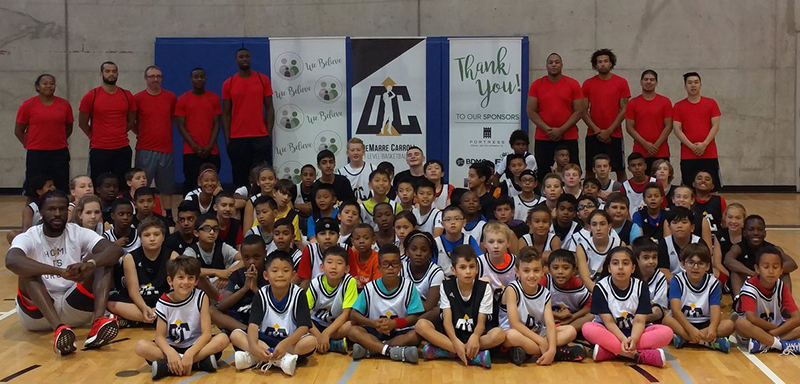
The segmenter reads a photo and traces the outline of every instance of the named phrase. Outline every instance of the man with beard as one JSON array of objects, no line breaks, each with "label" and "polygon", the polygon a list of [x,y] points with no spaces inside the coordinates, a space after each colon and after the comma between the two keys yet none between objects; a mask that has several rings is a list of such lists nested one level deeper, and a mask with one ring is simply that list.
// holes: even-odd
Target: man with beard
[{"label": "man with beard", "polygon": [[543,180],[553,164],[556,147],[564,146],[568,149],[570,156],[570,163],[579,164],[578,133],[577,122],[583,117],[587,107],[585,98],[580,85],[577,81],[562,74],[563,64],[561,56],[556,53],[551,53],[547,58],[546,65],[547,75],[534,81],[529,88],[527,104],[527,112],[530,119],[536,126],[534,150],[536,161],[538,165],[537,180]]},{"label": "man with beard", "polygon": [[192,88],[178,98],[175,113],[179,133],[184,138],[183,152],[184,194],[198,187],[197,182],[200,166],[205,163],[210,163],[219,169],[221,164],[217,142],[217,138],[219,131],[219,121],[221,113],[220,100],[219,96],[213,92],[206,90],[206,74],[204,69],[197,67],[190,72]]},{"label": "man with beard", "polygon": [[672,103],[668,98],[655,92],[658,82],[658,75],[652,68],[643,72],[640,80],[642,91],[641,95],[630,100],[625,111],[626,123],[626,131],[634,140],[633,151],[644,155],[646,162],[645,174],[651,175],[652,165],[656,160],[662,159],[668,161],[670,155],[668,143],[668,137],[672,130]]},{"label": "man with beard", "polygon": [[76,352],[75,341],[76,337],[70,326],[92,325],[83,348],[97,348],[107,344],[117,336],[119,327],[115,319],[104,316],[112,282],[113,268],[122,256],[122,248],[90,230],[73,223],[67,223],[68,199],[64,192],[55,190],[45,193],[40,200],[42,222],[14,239],[6,256],[6,267],[18,276],[18,293],[16,299],[16,311],[23,326],[32,331],[42,331],[50,329],[55,330],[54,351],[61,356]]},{"label": "man with beard", "polygon": [[240,48],[235,55],[238,68],[238,73],[225,80],[222,89],[223,109],[222,120],[228,155],[231,161],[233,181],[237,186],[248,185],[250,169],[255,165],[265,163],[272,164],[272,148],[270,134],[274,124],[274,109],[272,99],[273,92],[269,76],[251,70],[251,55],[248,49]]},{"label": "man with beard", "polygon": [[119,185],[126,185],[124,175],[131,168],[132,151],[130,147],[127,132],[133,129],[136,118],[136,103],[131,92],[117,86],[118,68],[115,63],[108,61],[101,64],[102,85],[87,92],[81,100],[79,110],[79,128],[90,138],[90,150],[89,157],[90,177],[95,178],[102,173],[110,172],[116,175],[119,181]]},{"label": "man with beard", "polygon": [[615,66],[617,61],[616,55],[609,49],[601,49],[594,52],[591,57],[592,68],[596,70],[599,74],[586,80],[581,88],[589,103],[589,110],[584,114],[583,119],[587,126],[587,135],[585,139],[586,169],[587,177],[594,177],[592,158],[603,152],[611,158],[611,168],[617,175],[617,179],[620,183],[626,180],[624,152],[624,143],[621,126],[625,113],[627,103],[631,96],[627,80],[611,72]]}]

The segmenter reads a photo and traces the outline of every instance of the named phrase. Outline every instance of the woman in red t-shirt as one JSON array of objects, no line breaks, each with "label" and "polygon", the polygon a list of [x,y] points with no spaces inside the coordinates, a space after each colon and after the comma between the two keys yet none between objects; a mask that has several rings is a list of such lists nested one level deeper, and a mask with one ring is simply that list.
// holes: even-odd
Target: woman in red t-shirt
[{"label": "woman in red t-shirt", "polygon": [[67,100],[54,95],[56,88],[56,80],[54,76],[49,74],[42,74],[35,80],[35,88],[38,95],[23,102],[17,113],[15,129],[15,135],[27,151],[26,160],[25,185],[30,180],[39,175],[47,175],[51,177],[56,188],[63,191],[68,191],[69,177],[69,165],[70,157],[67,140],[73,130],[73,114],[71,106]]}]

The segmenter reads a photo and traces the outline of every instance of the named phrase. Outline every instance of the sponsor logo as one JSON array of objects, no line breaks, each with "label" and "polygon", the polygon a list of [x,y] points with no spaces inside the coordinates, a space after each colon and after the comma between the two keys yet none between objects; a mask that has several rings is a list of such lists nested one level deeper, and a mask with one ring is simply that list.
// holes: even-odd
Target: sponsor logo
[{"label": "sponsor logo", "polygon": [[277,67],[276,74],[280,77],[286,80],[293,80],[300,76],[303,70],[304,64],[302,58],[297,54],[293,52],[285,52],[278,56],[273,64],[276,69]]},{"label": "sponsor logo", "polygon": [[278,120],[275,124],[280,128],[289,132],[295,132],[303,125],[305,118],[305,114],[299,106],[292,104],[286,104],[281,106],[276,113]]},{"label": "sponsor logo", "polygon": [[318,100],[324,103],[333,103],[339,100],[343,94],[342,91],[344,89],[340,80],[333,76],[324,76],[317,80],[314,87],[315,94]]},{"label": "sponsor logo", "polygon": [[[388,76],[380,86],[372,86],[365,101],[360,121],[357,126],[356,134],[365,135],[390,136],[398,136],[406,134],[422,134],[421,127],[417,116],[405,114],[408,124],[403,124],[403,116],[400,100],[408,102],[411,98],[407,86],[398,85]],[[373,110],[377,110],[377,116],[372,118]]]}]

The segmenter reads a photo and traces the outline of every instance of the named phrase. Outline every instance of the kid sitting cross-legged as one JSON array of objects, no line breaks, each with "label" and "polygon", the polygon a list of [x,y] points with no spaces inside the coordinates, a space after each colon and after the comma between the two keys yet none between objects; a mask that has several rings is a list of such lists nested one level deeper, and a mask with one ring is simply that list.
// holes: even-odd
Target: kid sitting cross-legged
[{"label": "kid sitting cross-legged", "polygon": [[657,268],[658,260],[658,246],[650,238],[640,237],[633,242],[632,247],[637,263],[637,267],[640,271],[643,281],[647,284],[651,302],[652,314],[647,316],[647,323],[654,323],[658,324],[662,322],[669,306],[667,291],[668,287],[668,282],[665,275]]},{"label": "kid sitting cross-legged", "polygon": [[556,324],[565,325],[570,325],[579,333],[584,323],[591,322],[594,317],[590,312],[591,293],[577,275],[577,265],[574,253],[567,250],[559,249],[551,253],[548,262],[549,273],[541,279],[540,284],[550,292],[552,310]]},{"label": "kid sitting cross-legged", "polygon": [[202,215],[196,222],[195,229],[195,235],[199,240],[185,249],[184,255],[196,258],[200,260],[202,269],[200,276],[208,278],[219,289],[225,287],[229,278],[233,271],[242,267],[241,258],[237,250],[226,243],[217,242],[219,231],[219,226],[216,216],[213,212]]},{"label": "kid sitting cross-legged", "polygon": [[439,287],[444,279],[444,275],[439,265],[432,258],[438,255],[434,239],[430,233],[413,230],[405,240],[406,257],[403,261],[401,276],[412,281],[417,290],[422,301],[425,313],[419,317],[431,320],[439,316],[439,310],[437,306],[439,301]]},{"label": "kid sitting cross-legged", "polygon": [[348,250],[338,246],[334,246],[327,249],[324,254],[322,266],[323,274],[311,280],[307,292],[307,298],[311,312],[311,317],[313,324],[309,331],[317,338],[317,350],[321,353],[332,352],[347,353],[347,341],[346,337],[350,330],[350,313],[358,295],[356,280],[347,273],[349,258]]},{"label": "kid sitting cross-legged", "polygon": [[456,277],[445,281],[439,286],[439,305],[443,316],[430,319],[419,319],[415,328],[418,334],[428,342],[423,351],[424,358],[429,360],[446,358],[459,359],[466,365],[471,364],[491,368],[491,360],[489,350],[501,344],[505,339],[505,335],[499,327],[490,327],[488,317],[492,315],[493,299],[491,285],[477,278],[477,254],[471,246],[462,244],[455,247],[450,254],[451,262],[451,274]]}]

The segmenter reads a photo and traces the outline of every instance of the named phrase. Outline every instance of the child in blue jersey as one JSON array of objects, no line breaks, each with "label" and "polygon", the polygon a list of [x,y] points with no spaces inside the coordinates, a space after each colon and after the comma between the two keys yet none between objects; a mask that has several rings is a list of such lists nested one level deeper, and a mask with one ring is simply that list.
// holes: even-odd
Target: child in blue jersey
[{"label": "child in blue jersey", "polygon": [[252,304],[247,332],[237,329],[230,335],[235,344],[247,343],[247,351],[235,351],[235,365],[237,369],[246,369],[255,366],[260,367],[264,373],[272,366],[279,366],[288,376],[294,374],[298,357],[311,356],[317,345],[317,339],[308,331],[312,325],[306,293],[301,288],[291,283],[294,273],[292,258],[287,252],[276,251],[271,254],[266,262],[264,277],[269,281],[268,285],[261,287]]},{"label": "child in blue jersey", "polygon": [[383,277],[366,285],[353,306],[350,317],[352,325],[347,338],[354,342],[352,360],[357,360],[374,355],[388,355],[392,360],[413,363],[418,361],[418,347],[420,340],[413,328],[419,317],[425,311],[418,292],[411,280],[400,276],[402,265],[399,249],[393,245],[385,245],[379,252],[379,268]]},{"label": "child in blue jersey", "polygon": [[721,295],[721,283],[711,274],[707,273],[711,265],[711,252],[705,245],[697,244],[689,244],[681,252],[682,271],[674,275],[669,285],[669,300],[672,311],[670,317],[664,318],[663,323],[671,328],[675,334],[672,338],[675,348],[681,348],[687,343],[702,345],[725,353],[729,352],[730,347],[727,337],[734,333],[734,322],[728,319],[721,319],[722,314],[720,309]]},{"label": "child in blue jersey", "polygon": [[306,292],[307,298],[311,312],[312,326],[309,331],[317,338],[317,350],[321,353],[332,352],[347,353],[347,338],[351,325],[349,320],[351,309],[357,298],[358,294],[356,280],[348,272],[349,254],[347,250],[338,246],[333,246],[325,251],[322,265],[323,275],[312,279]]},{"label": "child in blue jersey", "polygon": [[464,226],[466,222],[463,212],[458,206],[452,205],[445,208],[442,212],[442,223],[445,232],[440,236],[435,238],[438,254],[436,258],[435,263],[441,267],[446,276],[452,276],[451,261],[451,252],[459,245],[471,245],[477,254],[481,253],[478,243],[474,237],[463,233]]},{"label": "child in blue jersey", "polygon": [[663,230],[662,225],[665,211],[663,208],[664,196],[662,187],[657,183],[651,182],[644,187],[643,194],[644,207],[633,213],[632,221],[636,225],[641,228],[641,235],[657,241],[663,237]]}]

